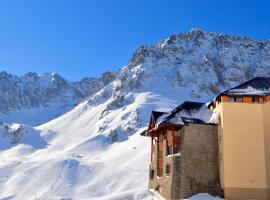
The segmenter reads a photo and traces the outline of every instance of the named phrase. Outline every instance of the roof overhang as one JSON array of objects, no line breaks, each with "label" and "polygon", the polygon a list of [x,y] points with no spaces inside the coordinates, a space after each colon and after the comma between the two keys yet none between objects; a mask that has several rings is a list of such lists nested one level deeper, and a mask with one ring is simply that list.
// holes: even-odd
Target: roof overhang
[{"label": "roof overhang", "polygon": [[147,129],[143,130],[140,134],[142,136],[147,136]]}]

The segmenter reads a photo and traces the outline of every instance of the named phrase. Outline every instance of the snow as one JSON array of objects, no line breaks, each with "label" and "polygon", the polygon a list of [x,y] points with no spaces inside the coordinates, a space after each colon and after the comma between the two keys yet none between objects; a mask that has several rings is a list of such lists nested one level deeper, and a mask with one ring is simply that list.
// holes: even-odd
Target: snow
[{"label": "snow", "polygon": [[[13,144],[13,147],[0,150],[0,198],[21,199],[83,199],[151,199],[159,199],[147,191],[148,177],[148,165],[150,161],[150,142],[149,138],[140,136],[140,133],[145,127],[138,129],[135,134],[127,135],[123,133],[119,133],[120,140],[113,143],[110,137],[110,131],[105,131],[99,134],[99,124],[105,119],[100,119],[100,115],[109,102],[105,102],[96,106],[91,106],[85,101],[66,114],[50,122],[32,129],[29,136],[26,134],[21,137],[17,144]],[[110,112],[107,116],[114,120],[109,122],[110,129],[116,128],[120,123],[124,126],[131,117],[121,118],[122,114],[132,112],[133,108],[141,111],[149,107],[149,101],[156,100],[157,95],[152,93],[143,93],[135,95],[134,102],[123,110],[121,109],[116,109]],[[171,100],[162,97],[155,105],[169,105]],[[16,130],[22,125],[9,125],[11,131]],[[148,109],[146,118],[148,121],[149,116]],[[124,131],[124,127],[120,130]]]},{"label": "snow", "polygon": [[192,200],[223,200],[221,198],[217,197],[213,197],[208,194],[202,193],[204,194],[198,194],[193,196],[187,199]]},{"label": "snow", "polygon": [[[38,132],[38,131],[33,128],[19,124],[13,124],[1,123],[0,126],[0,138],[1,136],[0,145],[0,150],[12,150],[12,148],[26,148],[30,147],[36,149],[44,148],[46,147],[46,143],[44,139],[42,138]],[[18,142],[20,144],[17,146]]]},{"label": "snow", "polygon": [[181,153],[177,153],[175,154],[167,155],[167,157],[170,157],[181,156]]},{"label": "snow", "polygon": [[69,111],[72,107],[73,102],[70,102],[69,105],[63,105],[63,103],[57,103],[51,104],[48,106],[41,106],[34,108],[27,109],[25,108],[18,110],[11,111],[7,113],[0,113],[0,121],[6,122],[9,123],[17,123],[26,124],[30,126],[34,126],[45,123],[58,117]]},{"label": "snow", "polygon": [[[28,126],[8,125],[9,129],[1,131],[0,168],[0,199],[107,199],[159,199],[158,195],[147,192],[148,176],[148,166],[150,162],[150,142],[149,138],[138,135],[148,125],[150,114],[153,110],[169,111],[185,101],[197,101],[206,102],[210,101],[220,92],[245,81],[252,76],[269,74],[269,51],[259,43],[254,40],[210,33],[202,33],[195,29],[192,33],[177,34],[160,43],[142,47],[138,50],[129,64],[119,71],[116,80],[102,88],[96,87],[96,91],[70,111],[53,120],[34,128]],[[41,121],[58,116],[58,108],[54,109],[49,108],[15,111],[5,116],[0,116],[1,120],[12,122],[22,122],[36,124],[39,117]],[[18,130],[22,130],[16,143],[10,144],[10,138],[3,135],[16,135]],[[205,194],[198,194],[189,199],[218,199]],[[62,101],[72,90],[64,90],[64,95],[55,95],[56,102]],[[56,77],[56,73],[42,77],[47,81],[44,85],[48,83],[47,77]],[[205,115],[210,120],[216,120],[219,116]],[[79,88],[88,89],[87,84],[82,84]],[[244,61],[234,59],[246,56]],[[252,43],[251,47],[243,46]]]},{"label": "snow", "polygon": [[208,122],[209,123],[214,124],[218,124],[219,122],[219,114],[215,112],[213,112],[211,117]]},{"label": "snow", "polygon": [[[0,198],[25,199],[32,199],[36,198],[41,199],[64,198],[87,199],[117,199],[121,198],[134,199],[140,199],[149,194],[145,191],[147,187],[149,155],[149,143],[148,138],[141,137],[138,133],[131,135],[129,139],[122,142],[111,143],[106,134],[100,135],[95,132],[96,126],[92,126],[98,121],[99,114],[106,105],[102,105],[95,107],[91,107],[85,102],[77,107],[72,111],[49,123],[36,128],[36,134],[41,136],[48,143],[47,147],[37,148],[27,152],[19,146],[25,143],[23,139],[10,150],[1,151],[0,156],[4,160],[0,164]],[[29,138],[29,143],[36,140]],[[120,113],[117,110],[115,116]],[[16,148],[16,154],[12,151]],[[119,119],[115,119],[117,124]]]},{"label": "snow", "polygon": [[[166,123],[182,124],[183,125],[187,122],[191,122],[191,123],[195,120],[200,120],[204,123],[218,124],[218,119],[215,113],[207,107],[207,104],[199,104],[195,102],[185,102],[173,110],[171,112],[168,116],[167,114],[161,116],[163,120],[158,120],[158,125],[165,122]],[[186,104],[190,105],[187,108]]]},{"label": "snow", "polygon": [[232,93],[236,95],[246,95],[244,94],[253,95],[264,95],[270,93],[270,91],[268,90],[258,89],[251,87],[253,86],[248,86],[247,88],[243,89],[232,89],[231,88],[230,93]]}]

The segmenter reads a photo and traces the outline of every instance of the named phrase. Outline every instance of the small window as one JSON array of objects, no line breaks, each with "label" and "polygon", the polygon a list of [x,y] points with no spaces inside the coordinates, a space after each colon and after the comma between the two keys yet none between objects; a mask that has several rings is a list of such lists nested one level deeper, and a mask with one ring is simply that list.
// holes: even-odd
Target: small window
[{"label": "small window", "polygon": [[175,154],[179,153],[180,150],[179,145],[175,144],[173,150],[174,155]]},{"label": "small window", "polygon": [[253,97],[252,100],[253,103],[258,103],[259,102],[259,98],[257,97]]},{"label": "small window", "polygon": [[150,169],[150,175],[149,175],[151,180],[154,179],[155,173],[154,169]]},{"label": "small window", "polygon": [[161,186],[159,184],[155,189],[155,191],[159,191],[157,192],[161,193]]},{"label": "small window", "polygon": [[166,166],[166,175],[170,175],[171,171],[171,167],[168,163]]},{"label": "small window", "polygon": [[170,146],[168,146],[167,151],[167,155],[172,155],[173,154],[173,150],[172,145]]},{"label": "small window", "polygon": [[228,102],[234,102],[234,97],[228,97]]},{"label": "small window", "polygon": [[235,97],[235,102],[243,102],[243,98],[239,97],[237,97],[236,99]]}]

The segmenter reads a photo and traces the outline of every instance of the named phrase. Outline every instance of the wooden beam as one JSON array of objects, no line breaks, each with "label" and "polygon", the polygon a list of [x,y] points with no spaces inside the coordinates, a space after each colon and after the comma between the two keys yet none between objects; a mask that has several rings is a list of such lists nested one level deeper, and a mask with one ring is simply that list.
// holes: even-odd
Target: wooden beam
[{"label": "wooden beam", "polygon": [[172,128],[172,154],[174,154],[174,128]]},{"label": "wooden beam", "polygon": [[152,163],[153,149],[153,137],[151,137],[151,163]]}]

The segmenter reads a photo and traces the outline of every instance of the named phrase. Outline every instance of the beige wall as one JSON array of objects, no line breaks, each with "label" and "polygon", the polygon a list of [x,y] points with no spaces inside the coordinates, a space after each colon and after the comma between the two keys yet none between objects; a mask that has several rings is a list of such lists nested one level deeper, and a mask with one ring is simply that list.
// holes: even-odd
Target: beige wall
[{"label": "beige wall", "polygon": [[[258,198],[267,199],[266,194],[267,188],[269,188],[270,174],[270,117],[270,103],[261,104],[255,103],[220,102],[214,110],[220,114],[219,135],[219,149],[221,158],[220,159],[220,173],[221,185],[224,189],[226,198],[233,200],[237,193],[240,194],[237,198],[243,197],[249,191],[254,191],[254,197]],[[247,197],[251,198],[253,197],[249,196]]]},{"label": "beige wall", "polygon": [[263,104],[263,117],[264,121],[263,122],[264,126],[264,130],[265,148],[266,152],[265,156],[266,162],[266,174],[267,180],[268,196],[270,199],[270,102]]}]

